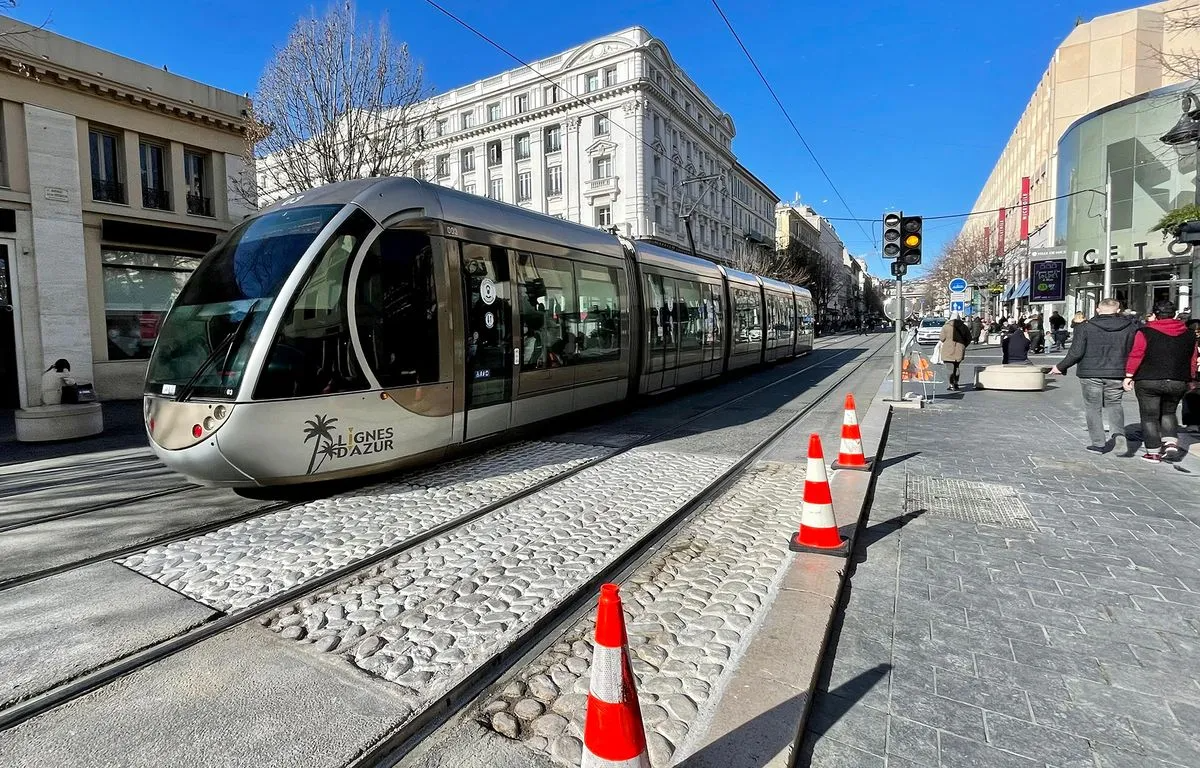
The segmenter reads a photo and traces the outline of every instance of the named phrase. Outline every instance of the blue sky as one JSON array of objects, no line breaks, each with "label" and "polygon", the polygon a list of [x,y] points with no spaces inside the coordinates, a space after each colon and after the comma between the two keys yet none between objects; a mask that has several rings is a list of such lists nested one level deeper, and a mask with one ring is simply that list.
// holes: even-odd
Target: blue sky
[{"label": "blue sky", "polygon": [[[721,0],[722,6],[855,215],[873,220],[892,207],[927,216],[969,210],[1055,49],[1081,15],[1086,19],[1134,6],[1133,0],[1009,0],[1001,5],[964,0],[871,0],[829,1]],[[677,61],[736,124],[734,150],[741,161],[786,201],[796,193],[828,217],[850,216],[806,152],[708,0],[606,0],[600,4],[540,0],[438,0],[524,60],[537,58],[638,23],[663,40]],[[198,0],[189,3],[125,0],[99,5],[81,0],[22,0],[14,16],[32,23],[47,21],[51,31],[232,91],[253,93],[260,70],[293,24],[314,3],[283,0]],[[420,0],[357,0],[359,15],[376,18],[386,10],[396,38],[407,41],[437,89],[452,88],[516,65]],[[872,273],[887,272],[865,233],[852,221],[834,222],[852,252],[868,256]],[[927,254],[958,232],[961,219],[926,224]]]}]

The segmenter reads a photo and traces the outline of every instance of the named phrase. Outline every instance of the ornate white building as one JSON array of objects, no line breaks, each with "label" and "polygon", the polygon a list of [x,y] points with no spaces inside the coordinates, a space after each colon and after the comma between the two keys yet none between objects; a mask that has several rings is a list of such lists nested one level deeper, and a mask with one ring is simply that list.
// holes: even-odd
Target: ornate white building
[{"label": "ornate white building", "polygon": [[703,257],[728,262],[746,248],[774,247],[776,194],[737,161],[730,147],[735,131],[732,119],[718,108],[674,62],[666,47],[642,27],[632,27],[531,64],[533,71],[523,66],[439,95],[430,101],[437,116],[422,136],[425,152],[413,169],[414,176],[584,224],[617,229],[623,233],[686,251],[689,239],[680,214],[691,211],[696,251]]}]

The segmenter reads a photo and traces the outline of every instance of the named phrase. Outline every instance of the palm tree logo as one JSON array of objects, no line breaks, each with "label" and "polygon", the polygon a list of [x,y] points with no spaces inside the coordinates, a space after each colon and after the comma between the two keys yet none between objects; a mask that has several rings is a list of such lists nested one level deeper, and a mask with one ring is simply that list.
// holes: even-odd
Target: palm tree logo
[{"label": "palm tree logo", "polygon": [[318,468],[317,457],[319,453],[323,454],[322,463],[326,457],[331,457],[333,453],[333,425],[339,420],[335,417],[329,417],[325,415],[315,415],[314,420],[306,420],[304,431],[305,436],[304,443],[315,440],[313,449],[306,474],[311,474]]}]

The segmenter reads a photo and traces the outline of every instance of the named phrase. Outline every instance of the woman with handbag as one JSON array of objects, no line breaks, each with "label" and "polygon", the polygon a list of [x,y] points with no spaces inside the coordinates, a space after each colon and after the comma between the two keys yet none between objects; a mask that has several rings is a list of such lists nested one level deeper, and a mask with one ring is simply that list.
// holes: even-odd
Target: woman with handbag
[{"label": "woman with handbag", "polygon": [[959,315],[955,314],[950,321],[943,326],[941,331],[938,350],[943,363],[950,367],[949,378],[949,391],[959,391],[959,367],[965,356],[965,351],[971,340],[970,331]]}]

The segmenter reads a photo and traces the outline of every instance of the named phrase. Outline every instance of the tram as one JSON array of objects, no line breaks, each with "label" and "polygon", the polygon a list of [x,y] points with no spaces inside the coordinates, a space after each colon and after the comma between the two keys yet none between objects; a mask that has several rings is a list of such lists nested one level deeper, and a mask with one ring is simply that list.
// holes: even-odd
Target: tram
[{"label": "tram", "polygon": [[151,446],[166,465],[200,484],[250,488],[349,478],[437,460],[466,444],[588,409],[805,353],[813,346],[813,304],[807,289],[412,178],[374,178],[332,184],[283,200],[238,225],[205,256],[166,316],[148,366],[143,413]]}]

